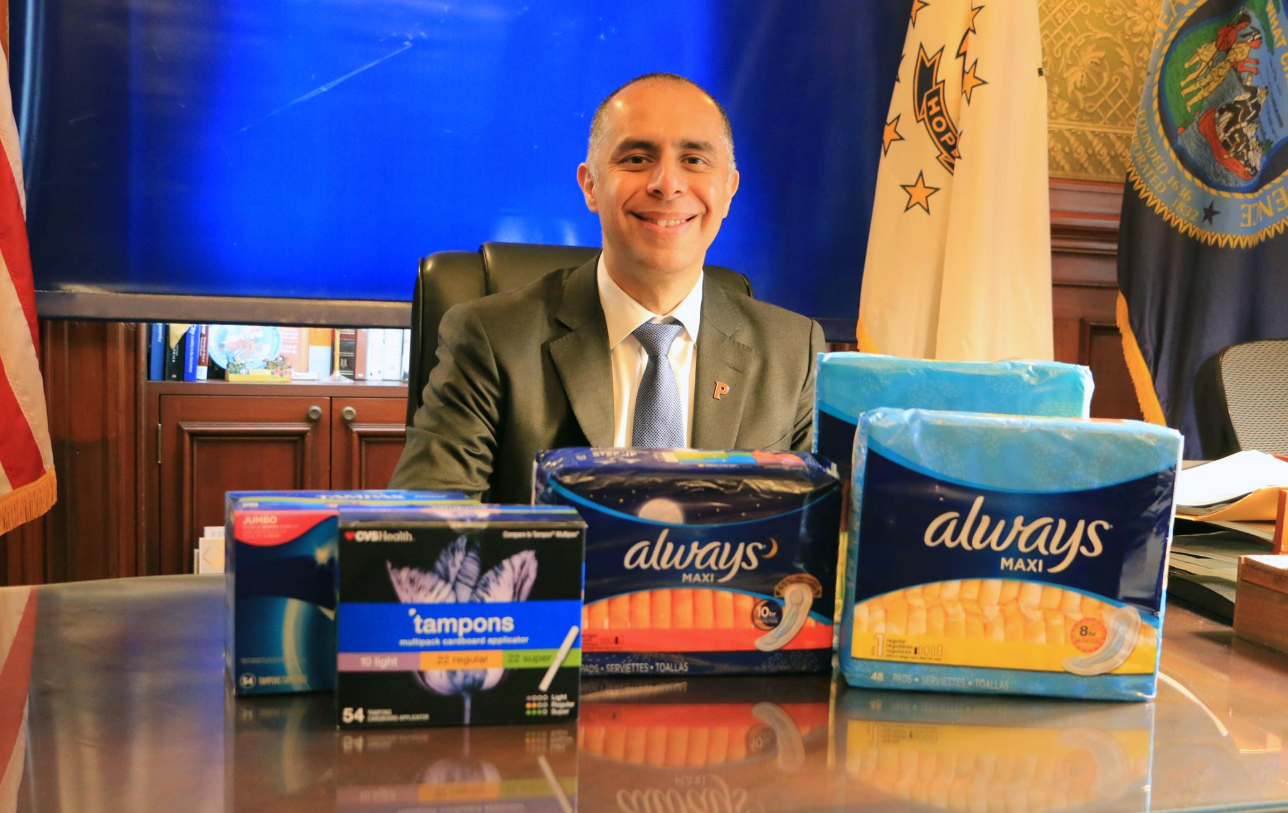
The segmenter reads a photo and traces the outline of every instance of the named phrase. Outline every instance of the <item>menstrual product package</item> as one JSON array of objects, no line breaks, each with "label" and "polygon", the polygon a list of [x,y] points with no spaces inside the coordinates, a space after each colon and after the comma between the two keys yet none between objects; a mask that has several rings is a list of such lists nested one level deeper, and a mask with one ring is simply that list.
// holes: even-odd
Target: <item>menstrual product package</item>
[{"label": "menstrual product package", "polygon": [[462,492],[406,491],[291,491],[257,492],[228,492],[225,504],[226,639],[225,668],[236,694],[251,694],[330,690],[335,683],[334,620],[336,602],[335,571],[339,506],[349,504],[418,505],[468,502]]},{"label": "menstrual product package", "polygon": [[1176,431],[1138,422],[1026,418],[915,410],[878,409],[862,416],[854,457],[852,538],[846,562],[840,664],[849,684],[859,687],[1061,696],[1090,699],[1142,700],[1154,697],[1164,604],[1166,556],[1174,512],[1174,485],[1183,441]]},{"label": "menstrual product package", "polygon": [[928,361],[854,352],[836,352],[819,354],[816,388],[814,451],[836,462],[843,475],[848,475],[857,422],[862,413],[875,408],[924,409],[1073,418],[1088,416],[1093,384],[1089,368],[1056,362],[1010,361],[993,363]]},{"label": "menstrual product package", "polygon": [[790,453],[583,448],[548,451],[537,454],[535,503],[573,505],[587,522],[585,649],[584,672],[589,675],[825,672],[831,668],[835,582],[841,504],[837,477],[809,454]]},{"label": "menstrual product package", "polygon": [[383,510],[367,507],[342,511],[340,526],[339,601],[337,612],[337,714],[340,727],[358,727],[553,722],[576,720],[578,704],[585,525],[574,510],[565,507],[479,506]]}]

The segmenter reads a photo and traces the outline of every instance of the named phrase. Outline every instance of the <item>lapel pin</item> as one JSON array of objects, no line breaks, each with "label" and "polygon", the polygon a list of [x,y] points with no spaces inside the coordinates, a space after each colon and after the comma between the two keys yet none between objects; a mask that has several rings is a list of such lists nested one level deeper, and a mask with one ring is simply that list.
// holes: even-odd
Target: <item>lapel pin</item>
[{"label": "lapel pin", "polygon": [[720,381],[716,381],[713,396],[714,400],[721,400],[723,395],[730,393],[730,388],[728,384]]}]

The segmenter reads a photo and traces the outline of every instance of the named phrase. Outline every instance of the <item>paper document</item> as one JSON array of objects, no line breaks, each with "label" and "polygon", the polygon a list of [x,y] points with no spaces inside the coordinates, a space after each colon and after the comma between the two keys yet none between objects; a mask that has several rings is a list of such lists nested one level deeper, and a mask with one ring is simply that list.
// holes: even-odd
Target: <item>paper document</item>
[{"label": "paper document", "polygon": [[1288,488],[1288,463],[1266,453],[1255,451],[1243,451],[1222,459],[1178,472],[1176,488],[1178,514],[1208,516],[1225,520],[1275,520],[1278,489]]}]

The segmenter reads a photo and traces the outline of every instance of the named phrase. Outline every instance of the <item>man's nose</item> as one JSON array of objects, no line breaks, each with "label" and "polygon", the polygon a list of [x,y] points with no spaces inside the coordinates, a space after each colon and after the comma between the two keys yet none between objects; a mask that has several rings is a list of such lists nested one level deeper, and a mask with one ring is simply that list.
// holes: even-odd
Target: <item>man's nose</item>
[{"label": "man's nose", "polygon": [[668,161],[658,161],[648,186],[649,193],[664,200],[669,200],[683,194],[685,186],[683,176],[674,162]]}]

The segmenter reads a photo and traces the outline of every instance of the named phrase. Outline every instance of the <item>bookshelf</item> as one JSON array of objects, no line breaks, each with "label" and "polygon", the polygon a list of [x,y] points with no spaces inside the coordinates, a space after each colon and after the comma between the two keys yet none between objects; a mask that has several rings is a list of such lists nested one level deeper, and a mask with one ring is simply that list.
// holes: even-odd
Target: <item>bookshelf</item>
[{"label": "bookshelf", "polygon": [[[199,325],[142,323],[142,409],[140,501],[144,527],[143,572],[168,574],[192,572],[192,549],[204,526],[222,524],[225,492],[233,490],[366,489],[386,487],[404,445],[409,331],[392,329]],[[192,368],[196,362],[207,367],[200,380]],[[181,336],[175,348],[169,344],[171,330]]]}]

